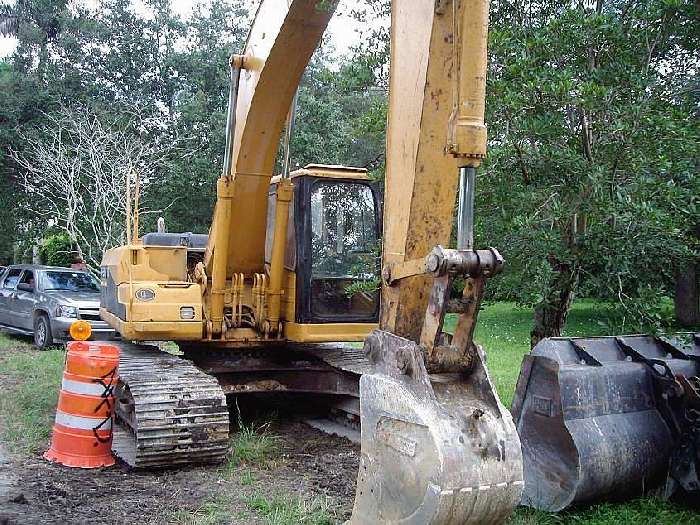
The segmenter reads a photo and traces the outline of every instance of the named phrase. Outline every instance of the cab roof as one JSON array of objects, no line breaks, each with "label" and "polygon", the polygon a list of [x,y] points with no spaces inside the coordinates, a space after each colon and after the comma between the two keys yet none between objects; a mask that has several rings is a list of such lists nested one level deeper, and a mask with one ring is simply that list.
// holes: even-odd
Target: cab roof
[{"label": "cab roof", "polygon": [[[309,164],[304,167],[296,170],[290,173],[290,178],[294,178],[302,176],[312,176],[322,178],[341,179],[349,179],[365,181],[370,181],[366,168],[351,167],[339,165]],[[272,178],[271,183],[277,183],[280,179],[280,174]]]}]

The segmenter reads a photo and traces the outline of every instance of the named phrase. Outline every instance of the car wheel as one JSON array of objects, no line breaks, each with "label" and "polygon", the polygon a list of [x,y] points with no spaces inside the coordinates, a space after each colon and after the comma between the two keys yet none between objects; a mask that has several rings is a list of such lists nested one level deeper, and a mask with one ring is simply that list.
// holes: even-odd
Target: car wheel
[{"label": "car wheel", "polygon": [[36,317],[34,324],[34,345],[41,350],[46,349],[53,344],[53,340],[49,320],[45,315],[40,315]]}]

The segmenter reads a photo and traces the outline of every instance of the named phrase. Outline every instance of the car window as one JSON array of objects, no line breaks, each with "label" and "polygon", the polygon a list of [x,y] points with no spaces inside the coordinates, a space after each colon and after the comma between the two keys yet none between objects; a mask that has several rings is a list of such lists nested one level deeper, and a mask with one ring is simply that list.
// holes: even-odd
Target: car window
[{"label": "car window", "polygon": [[19,282],[24,284],[28,284],[33,286],[35,282],[34,273],[33,271],[29,270],[25,270],[21,277],[20,281]]},{"label": "car window", "polygon": [[14,289],[19,279],[22,269],[18,268],[14,268],[9,270],[3,282],[3,288]]},{"label": "car window", "polygon": [[84,272],[58,271],[47,271],[44,273],[43,288],[44,291],[58,290],[62,291],[87,292],[99,292],[99,282],[91,275]]}]

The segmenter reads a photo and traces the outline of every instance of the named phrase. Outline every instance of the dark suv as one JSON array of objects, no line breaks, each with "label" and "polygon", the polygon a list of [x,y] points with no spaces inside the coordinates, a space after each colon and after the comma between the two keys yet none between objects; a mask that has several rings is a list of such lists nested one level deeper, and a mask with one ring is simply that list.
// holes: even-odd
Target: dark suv
[{"label": "dark suv", "polygon": [[0,326],[11,331],[28,335],[33,335],[36,346],[43,349],[57,341],[69,339],[69,326],[77,319],[87,320],[92,327],[93,337],[99,339],[111,338],[115,336],[115,331],[99,317],[100,286],[98,280],[87,272],[65,268],[34,265],[14,265],[6,268],[0,275]]}]

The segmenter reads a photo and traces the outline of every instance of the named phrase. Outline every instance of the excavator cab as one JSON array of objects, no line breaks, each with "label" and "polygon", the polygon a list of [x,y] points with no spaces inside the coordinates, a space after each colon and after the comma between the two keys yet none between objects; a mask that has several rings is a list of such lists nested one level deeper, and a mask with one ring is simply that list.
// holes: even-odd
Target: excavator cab
[{"label": "excavator cab", "polygon": [[[295,322],[299,324],[356,323],[377,323],[379,310],[379,294],[377,288],[379,273],[380,203],[374,187],[364,169],[335,166],[310,165],[292,173],[290,177],[294,188],[293,204],[289,212],[285,269],[295,274]],[[280,178],[272,180],[269,192],[266,244],[266,266],[271,266],[277,188]]]}]

